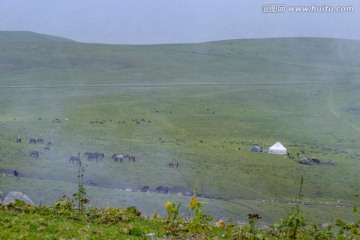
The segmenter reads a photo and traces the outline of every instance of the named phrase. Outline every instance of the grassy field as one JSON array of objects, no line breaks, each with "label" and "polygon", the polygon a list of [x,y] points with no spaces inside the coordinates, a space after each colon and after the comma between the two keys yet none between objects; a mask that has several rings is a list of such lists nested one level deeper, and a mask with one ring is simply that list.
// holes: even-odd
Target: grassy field
[{"label": "grassy field", "polygon": [[[80,153],[85,165],[85,179],[94,182],[97,186],[86,186],[91,203],[100,206],[113,205],[123,207],[135,204],[142,211],[150,214],[154,212],[163,213],[162,204],[169,199],[188,203],[189,197],[179,196],[176,192],[190,192],[196,187],[198,192],[207,196],[205,210],[217,217],[242,221],[249,212],[261,212],[264,222],[273,222],[287,213],[292,207],[289,203],[298,196],[301,177],[304,177],[303,194],[305,212],[316,221],[325,222],[337,217],[351,220],[351,210],[356,201],[354,197],[359,191],[358,175],[360,152],[358,147],[360,127],[359,86],[360,62],[357,57],[360,51],[360,42],[347,40],[295,38],[252,40],[238,40],[197,44],[173,45],[131,46],[88,44],[48,39],[48,41],[14,41],[13,35],[8,42],[0,33],[0,54],[0,129],[0,169],[18,169],[21,177],[0,176],[0,191],[18,190],[25,192],[37,203],[49,204],[64,194],[76,192],[78,167],[67,159]],[[296,159],[264,153],[253,153],[248,150],[255,144],[267,148],[277,141],[281,141]],[[304,157],[313,157],[336,162],[335,166],[306,166],[298,163],[297,153]],[[114,162],[110,156],[115,153],[136,155],[136,162]],[[85,160],[83,154],[88,151],[105,153],[105,158],[98,162]],[[154,194],[156,186],[169,186],[172,194]],[[29,138],[44,138],[45,144],[29,144]],[[179,168],[169,168],[168,163],[173,160],[179,161]],[[39,158],[29,157],[32,150],[39,150]],[[142,186],[150,186],[150,193],[139,192]],[[47,142],[51,142],[50,150],[43,150]],[[22,137],[22,143],[16,143],[16,137]],[[21,33],[22,38],[26,38],[26,33]]]}]

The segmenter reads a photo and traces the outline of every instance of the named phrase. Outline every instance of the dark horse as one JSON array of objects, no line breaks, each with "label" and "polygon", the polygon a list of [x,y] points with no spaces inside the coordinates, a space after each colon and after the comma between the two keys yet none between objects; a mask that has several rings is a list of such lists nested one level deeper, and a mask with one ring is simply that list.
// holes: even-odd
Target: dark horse
[{"label": "dark horse", "polygon": [[130,161],[135,162],[135,156],[129,155],[128,158],[129,163]]},{"label": "dark horse", "polygon": [[145,192],[149,191],[149,186],[145,186],[141,187],[141,192]]},{"label": "dark horse", "polygon": [[35,150],[33,151],[31,151],[30,156],[33,157],[38,158],[39,156],[39,151]]},{"label": "dark horse", "polygon": [[71,156],[69,159],[70,164],[71,163],[75,163],[74,162],[78,164],[80,164],[80,158],[75,156]]},{"label": "dark horse", "polygon": [[104,153],[96,152],[87,152],[83,154],[85,155],[83,156],[86,156],[89,161],[95,160],[96,161],[100,160],[98,159],[103,159],[104,157]]},{"label": "dark horse", "polygon": [[166,186],[158,186],[155,191],[158,193],[162,193],[167,194],[169,192],[169,188]]}]

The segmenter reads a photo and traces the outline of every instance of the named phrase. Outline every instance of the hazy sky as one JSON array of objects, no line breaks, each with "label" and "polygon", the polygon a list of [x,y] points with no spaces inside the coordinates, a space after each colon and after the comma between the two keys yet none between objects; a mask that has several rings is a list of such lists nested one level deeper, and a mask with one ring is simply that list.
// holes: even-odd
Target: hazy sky
[{"label": "hazy sky", "polygon": [[[294,37],[329,37],[353,39],[360,39],[360,0],[215,0],[30,0],[0,0],[0,30],[24,30],[66,37],[77,41],[89,42],[125,44],[145,44],[168,43],[199,42],[228,39],[256,38],[289,36]],[[305,7],[310,7],[311,12],[292,12],[292,6]],[[342,6],[347,6],[353,9],[349,12],[333,12],[337,11],[348,11]]]}]

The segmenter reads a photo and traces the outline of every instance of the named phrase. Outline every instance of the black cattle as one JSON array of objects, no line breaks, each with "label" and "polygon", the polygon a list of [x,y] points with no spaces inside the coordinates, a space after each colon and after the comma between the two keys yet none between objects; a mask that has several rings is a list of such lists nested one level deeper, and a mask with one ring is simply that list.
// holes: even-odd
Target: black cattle
[{"label": "black cattle", "polygon": [[22,142],[22,138],[21,137],[17,137],[16,141],[17,143],[21,143]]},{"label": "black cattle", "polygon": [[129,155],[128,158],[129,163],[130,161],[135,162],[135,156],[133,156]]},{"label": "black cattle", "polygon": [[158,186],[155,191],[158,193],[162,193],[167,194],[169,192],[169,188],[166,186]]},{"label": "black cattle", "polygon": [[37,142],[35,138],[30,138],[29,143],[30,144],[36,144],[36,142]]},{"label": "black cattle", "polygon": [[36,143],[43,144],[44,144],[44,140],[41,138],[37,138]]}]

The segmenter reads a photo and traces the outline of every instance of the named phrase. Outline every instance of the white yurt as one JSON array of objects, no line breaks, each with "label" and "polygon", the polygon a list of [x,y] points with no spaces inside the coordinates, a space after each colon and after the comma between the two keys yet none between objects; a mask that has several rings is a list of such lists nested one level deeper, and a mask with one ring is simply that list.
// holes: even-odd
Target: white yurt
[{"label": "white yurt", "polygon": [[276,142],[275,144],[270,147],[268,152],[270,153],[277,154],[287,154],[287,150],[281,142]]}]

